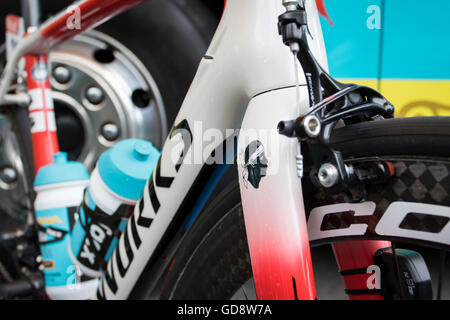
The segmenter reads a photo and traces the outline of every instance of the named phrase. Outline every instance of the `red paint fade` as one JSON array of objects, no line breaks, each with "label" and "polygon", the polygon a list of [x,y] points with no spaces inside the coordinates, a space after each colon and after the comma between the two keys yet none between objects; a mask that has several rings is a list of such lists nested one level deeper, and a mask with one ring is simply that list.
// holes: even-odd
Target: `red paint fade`
[{"label": "red paint fade", "polygon": [[227,3],[227,0],[224,0],[224,4],[222,13],[221,18],[222,19],[225,12],[226,7]]},{"label": "red paint fade", "polygon": [[[256,238],[250,230],[249,234],[252,239],[249,243],[250,254],[252,263],[252,268],[256,292],[257,300],[312,300],[316,299],[316,293],[310,252],[309,243],[305,246],[295,246],[300,242],[305,241],[293,236],[289,244],[284,243],[282,247],[278,246],[270,246],[265,239]],[[272,236],[267,234],[264,238],[270,240]],[[277,235],[276,238],[281,238]]]},{"label": "red paint fade", "polygon": [[[292,200],[284,190],[272,199],[267,197],[269,191],[274,182],[270,177],[266,177],[266,184],[256,191],[251,189],[241,193],[246,231],[257,298],[261,300],[316,300],[316,294],[309,242],[305,213],[301,196],[301,187],[299,197]],[[283,202],[285,206],[281,213],[277,200]]]}]

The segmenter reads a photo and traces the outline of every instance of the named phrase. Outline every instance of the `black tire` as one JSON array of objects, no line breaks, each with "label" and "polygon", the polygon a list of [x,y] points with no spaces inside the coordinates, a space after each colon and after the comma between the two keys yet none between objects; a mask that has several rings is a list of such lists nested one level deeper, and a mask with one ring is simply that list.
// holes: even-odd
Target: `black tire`
[{"label": "black tire", "polygon": [[[251,276],[251,269],[239,192],[238,183],[236,179],[206,208],[191,228],[176,255],[176,261],[169,274],[161,294],[161,299],[229,299]],[[358,124],[335,130],[333,143],[342,151],[345,159],[354,158],[381,156],[402,156],[436,158],[450,160],[450,117],[419,118],[395,119]],[[312,183],[308,186],[304,179],[304,188],[313,190]]]}]

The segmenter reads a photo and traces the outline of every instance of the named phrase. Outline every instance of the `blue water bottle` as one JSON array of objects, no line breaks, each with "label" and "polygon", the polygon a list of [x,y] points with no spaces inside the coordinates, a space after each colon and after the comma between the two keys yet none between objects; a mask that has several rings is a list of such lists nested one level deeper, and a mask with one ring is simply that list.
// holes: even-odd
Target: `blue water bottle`
[{"label": "blue water bottle", "polygon": [[44,277],[46,289],[46,293],[50,299],[87,299],[98,285],[98,281],[90,279],[81,285],[82,274],[73,264],[68,252],[68,247],[70,243],[70,233],[77,216],[77,210],[82,201],[84,191],[89,183],[89,175],[82,163],[67,161],[67,154],[61,152],[54,155],[54,163],[43,167],[38,172],[34,184],[34,188],[37,193],[35,204],[35,213],[39,228],[39,239],[44,268]]},{"label": "blue water bottle", "polygon": [[72,232],[70,251],[73,262],[79,266],[83,273],[94,278],[101,277],[103,270],[117,245],[119,236],[123,232],[135,206],[142,196],[146,184],[160,157],[160,153],[150,142],[137,139],[128,139],[119,142],[101,155],[94,170],[91,175],[89,186],[85,193],[82,205],[79,211],[80,215]]}]

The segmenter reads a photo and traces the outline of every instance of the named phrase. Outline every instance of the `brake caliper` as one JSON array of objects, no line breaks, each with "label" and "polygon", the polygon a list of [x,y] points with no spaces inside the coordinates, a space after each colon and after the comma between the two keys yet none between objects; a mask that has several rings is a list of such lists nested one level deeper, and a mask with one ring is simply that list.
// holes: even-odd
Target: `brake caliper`
[{"label": "brake caliper", "polygon": [[394,106],[378,92],[368,87],[351,84],[343,84],[331,77],[318,63],[310,50],[308,43],[308,37],[309,33],[305,6],[297,1],[287,1],[286,6],[287,11],[279,16],[279,32],[285,44],[289,46],[296,55],[301,64],[306,79],[311,107],[310,111],[294,120],[282,121],[277,125],[279,133],[288,137],[294,137],[305,142],[310,150],[314,167],[312,180],[326,189],[327,193],[334,195],[343,192],[347,201],[352,202],[364,201],[366,194],[363,181],[352,166],[345,164],[341,152],[332,146],[331,137],[333,130],[338,123],[346,124],[390,118],[394,116]]}]

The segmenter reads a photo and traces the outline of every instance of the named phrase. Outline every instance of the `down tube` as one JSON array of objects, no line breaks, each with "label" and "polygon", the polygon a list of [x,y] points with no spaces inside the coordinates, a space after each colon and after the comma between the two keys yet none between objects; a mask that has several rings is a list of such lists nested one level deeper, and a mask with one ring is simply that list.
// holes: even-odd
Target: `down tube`
[{"label": "down tube", "polygon": [[[124,299],[128,297],[150,259],[155,258],[155,253],[175,216],[179,211],[181,216],[189,212],[180,211],[183,203],[206,162],[202,155],[209,155],[241,126],[246,109],[252,97],[258,96],[254,101],[258,101],[264,97],[261,93],[294,86],[296,71],[293,64],[293,57],[288,47],[283,44],[277,28],[278,16],[285,11],[281,0],[228,0],[225,12],[206,55],[201,61],[195,77],[175,121],[174,130],[165,143],[159,165],[148,183],[143,196],[131,217],[105,272],[97,297],[108,299]],[[314,1],[307,1],[307,6],[310,31],[313,39],[311,47],[316,57],[326,66],[326,55],[317,12]],[[270,101],[272,107],[280,110],[279,118],[295,119],[299,114],[296,109],[295,88],[287,90],[289,97],[288,112],[280,112],[284,108],[276,98]],[[315,296],[313,286],[308,286],[309,294],[299,286],[306,282],[299,271],[292,270],[290,283],[298,283],[297,296],[303,298]],[[299,202],[292,204],[287,212],[291,215],[301,215],[301,188],[297,180],[297,186],[289,191]],[[263,126],[275,130],[278,119],[274,118],[267,124],[267,115],[262,113],[258,118]],[[286,283],[282,286],[291,289],[291,295],[282,295],[277,293],[272,296],[282,298],[295,297],[293,286]],[[297,235],[306,236],[306,228],[300,226],[291,237],[298,240]],[[220,133],[221,139],[212,144],[208,135],[213,132]],[[296,261],[309,261],[309,253],[304,253]],[[281,248],[293,253],[297,248],[290,249],[286,240],[286,246]],[[311,275],[310,261],[307,268],[301,268]],[[306,86],[306,79],[301,75],[300,83]],[[302,87],[304,97],[308,97],[305,87]],[[301,106],[308,107],[310,103],[303,101]],[[299,226],[304,223],[302,219],[297,218]],[[184,149],[176,148],[183,141]],[[247,122],[247,127],[252,128],[254,124]],[[280,210],[275,210],[276,214],[285,213]],[[261,125],[256,121],[254,129]],[[291,207],[298,208],[291,212]],[[191,139],[183,139],[189,135]],[[275,275],[280,273],[274,269]],[[302,70],[296,70],[302,75]],[[181,155],[182,161],[178,161]]]},{"label": "down tube", "polygon": [[[278,121],[295,118],[298,112],[294,103],[295,87],[273,91],[258,96],[252,99],[246,112],[238,143],[238,155],[240,187],[248,242],[257,297],[262,300],[297,300],[315,299],[316,295],[303,199],[301,181],[297,175],[296,156],[300,153],[300,147],[297,139],[290,139],[279,135],[276,130]],[[307,97],[306,87],[302,87],[302,96]],[[302,105],[307,105],[307,101],[301,101]]]}]

